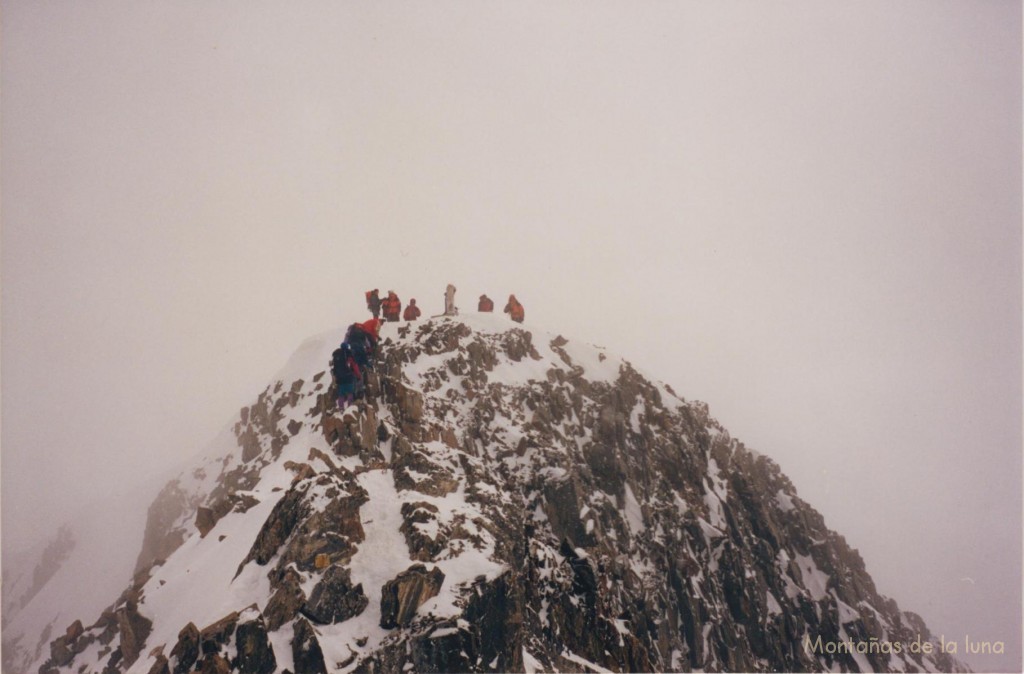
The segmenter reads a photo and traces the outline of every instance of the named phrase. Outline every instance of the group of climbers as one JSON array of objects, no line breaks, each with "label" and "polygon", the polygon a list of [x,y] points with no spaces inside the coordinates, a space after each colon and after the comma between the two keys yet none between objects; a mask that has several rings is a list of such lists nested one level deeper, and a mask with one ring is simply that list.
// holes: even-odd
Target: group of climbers
[{"label": "group of climbers", "polygon": [[[400,317],[406,321],[415,321],[422,315],[415,299],[411,298],[403,313],[401,302],[396,293],[390,290],[384,299],[380,299],[379,288],[365,292],[367,306],[373,318],[363,323],[355,323],[348,327],[343,343],[332,353],[331,371],[335,381],[337,404],[343,410],[365,394],[366,372],[373,369],[373,363],[376,357],[381,322],[398,322]],[[512,293],[504,309],[513,322],[522,323],[526,315],[523,306]],[[453,316],[459,313],[454,301],[456,289],[454,285],[448,283],[444,295],[444,313],[440,316]],[[479,297],[478,311],[486,314],[494,311],[494,302],[484,294]]]},{"label": "group of climbers", "polygon": [[[511,294],[504,309],[504,313],[510,314],[510,319],[521,324],[524,320],[525,316],[525,310],[523,306],[517,299],[514,294]],[[494,303],[486,294],[482,294],[479,299],[478,308],[478,312],[487,313],[493,312],[494,308]]]},{"label": "group of climbers", "polygon": [[[389,290],[387,296],[382,300],[379,295],[379,288],[365,292],[367,307],[374,318],[380,318],[382,314],[384,320],[390,322],[397,322],[401,319],[407,321],[415,321],[423,314],[414,299],[410,299],[409,304],[403,313],[401,301],[394,291]],[[525,318],[525,308],[512,293],[503,311],[510,315],[510,319],[521,324]],[[455,304],[456,287],[448,283],[444,295],[444,312],[438,316],[454,316],[458,314],[458,309]],[[494,302],[485,293],[479,297],[478,311],[484,313],[494,312]]]},{"label": "group of climbers", "polygon": [[331,370],[336,386],[336,396],[338,407],[342,410],[364,395],[368,370],[373,370],[381,321],[377,316],[365,322],[352,324],[348,327],[343,343],[332,353]]},{"label": "group of climbers", "polygon": [[392,322],[398,322],[402,318],[407,321],[414,320],[420,316],[420,311],[416,304],[415,298],[411,300],[403,314],[400,299],[394,291],[389,290],[387,296],[382,300],[379,295],[379,289],[373,289],[365,293],[367,307],[374,318],[380,318],[382,313],[385,321]]}]

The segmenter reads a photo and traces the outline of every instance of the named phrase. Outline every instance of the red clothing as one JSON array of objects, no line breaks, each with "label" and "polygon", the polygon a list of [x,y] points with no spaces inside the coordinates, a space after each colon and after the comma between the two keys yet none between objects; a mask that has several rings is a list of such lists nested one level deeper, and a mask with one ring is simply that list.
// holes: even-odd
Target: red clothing
[{"label": "red clothing", "polygon": [[513,294],[509,299],[509,300],[504,310],[505,313],[509,313],[512,320],[516,322],[522,323],[525,317],[525,310],[522,304],[518,302],[518,301]]},{"label": "red clothing", "polygon": [[389,293],[388,297],[383,300],[381,304],[382,311],[384,316],[387,321],[398,321],[401,313],[401,302],[397,295],[393,293]]},{"label": "red clothing", "polygon": [[410,303],[406,308],[403,314],[404,320],[409,321],[413,321],[417,319],[421,314],[421,312],[417,305]]},{"label": "red clothing", "polygon": [[494,308],[494,305],[492,300],[484,295],[480,297],[478,308],[478,312],[492,312]]},{"label": "red clothing", "polygon": [[365,322],[356,324],[359,328],[371,337],[374,342],[378,339],[380,326],[382,322],[380,318],[374,318]]}]

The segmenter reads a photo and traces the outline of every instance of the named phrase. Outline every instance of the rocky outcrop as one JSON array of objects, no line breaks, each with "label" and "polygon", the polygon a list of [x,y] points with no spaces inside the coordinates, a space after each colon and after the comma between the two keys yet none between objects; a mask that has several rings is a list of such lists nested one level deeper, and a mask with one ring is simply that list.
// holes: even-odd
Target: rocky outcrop
[{"label": "rocky outcrop", "polygon": [[173,663],[173,674],[185,674],[191,671],[193,666],[198,660],[200,653],[200,631],[191,621],[179,632],[177,642],[171,652],[171,663]]},{"label": "rocky outcrop", "polygon": [[404,502],[400,507],[403,520],[400,531],[405,538],[412,559],[425,562],[430,561],[438,554],[447,548],[449,537],[443,529],[438,518],[439,508],[427,501]]},{"label": "rocky outcrop", "polygon": [[264,614],[268,630],[274,631],[295,618],[299,611],[305,604],[307,598],[301,586],[301,577],[295,569],[288,568],[277,580],[275,591],[264,609]]},{"label": "rocky outcrop", "polygon": [[148,673],[149,674],[171,674],[170,664],[168,658],[161,653],[160,653],[155,656],[154,662]]},{"label": "rocky outcrop", "polygon": [[368,601],[361,584],[353,586],[348,568],[333,564],[323,575],[313,590],[303,609],[303,614],[315,623],[322,624],[330,624],[342,622],[361,613],[366,608]]},{"label": "rocky outcrop", "polygon": [[257,499],[245,494],[232,493],[225,496],[210,506],[199,506],[196,512],[195,525],[201,537],[205,537],[216,525],[218,521],[231,512],[243,513],[259,503]]},{"label": "rocky outcrop", "polygon": [[[302,570],[315,569],[317,555],[325,555],[331,562],[340,562],[351,558],[364,535],[358,514],[359,508],[367,499],[367,494],[347,471],[341,473],[336,470],[299,480],[276,505],[258,535],[249,553],[239,566],[238,573],[251,561],[264,566],[281,553],[277,567],[282,571],[293,562]],[[320,511],[313,503],[321,499],[327,504]]]},{"label": "rocky outcrop", "polygon": [[[273,650],[288,643],[295,672],[639,671],[911,671],[964,669],[946,654],[859,652],[838,645],[931,639],[923,622],[878,593],[859,555],[800,497],[776,464],[733,439],[700,402],[687,401],[602,350],[516,328],[489,331],[449,318],[387,328],[365,400],[341,414],[330,396],[326,359],[300,380],[272,384],[240,416],[233,429],[237,447],[167,486],[152,509],[139,573],[123,596],[90,627],[75,622],[50,645],[43,674],[83,671],[124,672],[129,666],[156,673],[276,671],[289,654]],[[150,643],[145,601],[168,582],[184,594],[190,573],[221,551],[210,546],[247,531],[229,594],[233,610],[201,630],[193,624],[163,626],[159,633],[179,633],[173,644]],[[263,521],[236,526],[258,511]]]},{"label": "rocky outcrop", "polygon": [[408,625],[416,613],[416,609],[439,592],[444,580],[444,573],[436,567],[428,571],[424,564],[415,564],[382,587],[380,626],[387,629]]},{"label": "rocky outcrop", "polygon": [[253,610],[248,612],[242,616],[236,629],[236,643],[237,655],[234,663],[236,670],[242,674],[270,674],[277,669],[277,662],[268,638],[267,628],[262,617],[258,612]]},{"label": "rocky outcrop", "polygon": [[138,573],[147,569],[158,560],[165,559],[184,542],[186,532],[179,526],[180,520],[188,514],[192,505],[188,494],[182,489],[177,481],[172,481],[165,486],[148,510],[147,521],[142,548],[137,558],[135,572]]},{"label": "rocky outcrop", "polygon": [[236,610],[200,630],[199,639],[199,645],[202,656],[217,654],[231,639],[239,620],[240,615]]},{"label": "rocky outcrop", "polygon": [[311,625],[304,618],[300,618],[295,622],[292,646],[292,653],[296,673],[301,672],[309,674],[326,674],[327,670],[322,649],[318,639]]}]

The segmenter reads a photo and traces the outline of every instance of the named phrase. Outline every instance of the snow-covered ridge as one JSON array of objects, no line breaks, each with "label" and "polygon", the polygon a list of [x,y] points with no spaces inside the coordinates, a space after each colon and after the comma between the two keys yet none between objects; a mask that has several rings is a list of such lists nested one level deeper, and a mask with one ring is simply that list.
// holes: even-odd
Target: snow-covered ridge
[{"label": "snow-covered ridge", "polygon": [[947,658],[808,652],[800,645],[807,640],[908,639],[924,625],[876,593],[859,557],[799,497],[775,464],[730,437],[701,403],[687,402],[607,351],[490,314],[383,325],[380,359],[368,382],[368,399],[342,415],[333,402],[327,362],[345,332],[343,328],[306,340],[263,392],[197,463],[168,485],[149,511],[149,527],[134,582],[106,613],[58,621],[27,671],[224,671],[293,672],[601,670],[618,671],[828,669],[948,669],[958,665]]}]

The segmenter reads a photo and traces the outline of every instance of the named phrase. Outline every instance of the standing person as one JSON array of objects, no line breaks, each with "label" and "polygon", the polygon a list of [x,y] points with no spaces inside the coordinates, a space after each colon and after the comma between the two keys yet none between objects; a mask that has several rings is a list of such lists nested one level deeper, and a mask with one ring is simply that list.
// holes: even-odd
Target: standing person
[{"label": "standing person", "polygon": [[354,402],[357,384],[361,379],[361,374],[350,344],[344,343],[332,353],[331,371],[335,381],[337,406],[343,411]]},{"label": "standing person", "polygon": [[414,321],[422,314],[416,303],[416,301],[413,297],[409,302],[403,314],[404,321]]},{"label": "standing person", "polygon": [[381,307],[385,320],[389,322],[396,322],[400,320],[401,310],[401,302],[395,292],[389,290],[388,295],[381,303]]},{"label": "standing person", "polygon": [[456,290],[455,286],[451,284],[448,284],[445,293],[445,304],[444,315],[449,316],[457,315],[457,309],[454,304],[454,298]]},{"label": "standing person", "polygon": [[525,315],[525,310],[523,306],[516,298],[514,294],[511,294],[507,304],[504,309],[504,313],[509,313],[511,318],[514,322],[521,323],[524,321]]},{"label": "standing person", "polygon": [[492,300],[485,295],[487,294],[482,294],[479,299],[478,310],[480,312],[493,312],[494,304]]},{"label": "standing person", "polygon": [[366,300],[367,306],[374,318],[379,318],[380,314],[381,302],[378,289],[374,289],[366,292]]}]

